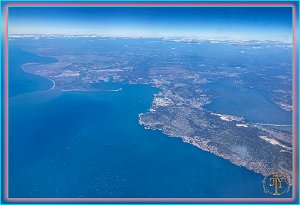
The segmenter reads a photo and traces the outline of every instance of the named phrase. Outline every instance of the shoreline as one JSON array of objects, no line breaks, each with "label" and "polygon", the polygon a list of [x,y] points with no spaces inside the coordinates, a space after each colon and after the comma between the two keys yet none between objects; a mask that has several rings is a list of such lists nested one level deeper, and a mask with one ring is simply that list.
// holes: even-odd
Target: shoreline
[{"label": "shoreline", "polygon": [[[200,150],[209,152],[221,158],[222,158],[239,167],[243,167],[255,173],[259,174],[263,176],[268,176],[272,171],[273,167],[269,167],[265,164],[259,160],[249,161],[232,154],[227,155],[219,151],[216,147],[209,145],[209,140],[203,139],[199,136],[181,135],[175,135],[171,132],[164,128],[167,124],[160,124],[157,128],[156,124],[146,123],[148,122],[143,120],[144,116],[152,112],[151,110],[155,100],[155,96],[151,105],[147,112],[139,113],[138,118],[139,118],[138,123],[146,129],[154,130],[158,130],[164,134],[168,137],[173,137],[180,138],[184,142],[192,145],[200,149]],[[227,121],[228,123],[234,121],[236,126],[241,128],[246,129],[256,128],[262,130],[258,127],[263,127],[268,128],[268,126],[281,127],[293,127],[293,125],[281,124],[263,123],[247,122],[244,117],[240,117],[233,115],[216,113],[209,109],[205,107],[208,104],[203,104],[202,108],[212,115],[214,115],[222,121]],[[293,143],[291,147],[287,147],[278,142],[276,137],[274,138],[267,138],[273,141],[270,142],[277,142],[279,143],[271,143],[267,140],[262,138],[258,135],[259,138],[275,146],[279,145],[280,146],[288,149],[279,151],[282,152],[286,151],[289,152],[293,149]],[[293,179],[295,173],[287,171],[286,173],[289,177],[289,179]],[[156,112],[155,108],[153,112]]]},{"label": "shoreline", "polygon": [[26,68],[25,70],[24,66],[29,65],[35,64],[36,65],[41,63],[26,63],[21,65],[21,69],[25,72],[29,74],[35,75],[41,77],[50,81],[51,81],[52,85],[50,88],[45,90],[45,91],[49,90],[53,90],[56,86],[55,81],[50,78],[45,76],[39,75],[38,74],[26,71]]}]

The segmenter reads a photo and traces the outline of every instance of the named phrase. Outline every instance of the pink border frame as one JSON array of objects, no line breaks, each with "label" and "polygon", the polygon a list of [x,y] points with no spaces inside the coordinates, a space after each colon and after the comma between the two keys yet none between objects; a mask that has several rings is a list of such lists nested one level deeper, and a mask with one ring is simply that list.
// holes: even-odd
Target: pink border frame
[{"label": "pink border frame", "polygon": [[[155,2],[151,3],[96,3],[98,2],[90,3],[37,3],[9,3],[5,4],[3,29],[4,33],[4,113],[4,150],[3,154],[4,158],[4,201],[8,203],[65,203],[98,203],[96,202],[105,203],[169,203],[237,203],[241,202],[250,203],[296,203],[298,191],[298,137],[298,129],[297,131],[298,120],[297,116],[298,110],[297,66],[298,66],[297,54],[298,50],[297,43],[297,13],[296,6],[292,3],[210,3],[162,3]],[[8,164],[9,160],[8,155],[8,77],[8,8],[11,7],[93,7],[113,7],[117,6],[128,7],[147,7],[151,6],[160,7],[291,7],[293,12],[293,134],[294,139],[293,162],[294,184],[292,198],[9,198],[8,187],[9,189],[8,178]]]}]

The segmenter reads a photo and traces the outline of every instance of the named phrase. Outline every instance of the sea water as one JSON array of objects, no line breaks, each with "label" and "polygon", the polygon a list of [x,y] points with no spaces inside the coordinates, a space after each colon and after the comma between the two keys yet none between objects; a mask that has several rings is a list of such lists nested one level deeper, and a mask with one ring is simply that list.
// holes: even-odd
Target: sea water
[{"label": "sea water", "polygon": [[[64,92],[57,90],[47,90],[52,87],[50,81],[41,77],[32,75],[21,70],[21,64],[32,62],[46,63],[55,60],[36,56],[23,51],[17,47],[10,47],[11,58],[9,63],[10,82],[9,117],[9,197],[271,197],[263,192],[262,184],[263,176],[250,171],[243,167],[235,166],[228,161],[183,142],[180,138],[171,138],[158,131],[146,129],[138,123],[138,114],[148,110],[153,100],[153,96],[159,90],[146,85],[122,85],[122,90],[117,92],[79,91]],[[18,52],[18,61],[11,60],[15,58]],[[16,78],[25,83],[16,82]]]}]

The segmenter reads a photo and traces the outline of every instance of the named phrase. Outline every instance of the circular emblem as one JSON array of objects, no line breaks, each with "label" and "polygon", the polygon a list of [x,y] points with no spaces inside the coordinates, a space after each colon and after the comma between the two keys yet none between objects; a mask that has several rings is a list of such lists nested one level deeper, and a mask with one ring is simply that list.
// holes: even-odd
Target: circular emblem
[{"label": "circular emblem", "polygon": [[263,187],[265,192],[276,196],[279,196],[285,193],[287,193],[290,187],[290,185],[288,179],[285,175],[278,173],[274,174],[272,174],[270,175],[265,177],[263,181]]}]

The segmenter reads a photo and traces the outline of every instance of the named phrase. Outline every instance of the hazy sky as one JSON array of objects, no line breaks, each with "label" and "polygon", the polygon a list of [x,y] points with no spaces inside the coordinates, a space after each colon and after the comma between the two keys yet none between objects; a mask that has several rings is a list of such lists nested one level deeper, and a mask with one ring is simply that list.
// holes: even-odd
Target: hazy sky
[{"label": "hazy sky", "polygon": [[272,40],[292,42],[292,7],[184,7],[91,7],[11,7],[9,10],[9,34],[16,34],[95,34],[104,36],[123,37],[175,37],[198,38],[221,39],[244,40]]}]

